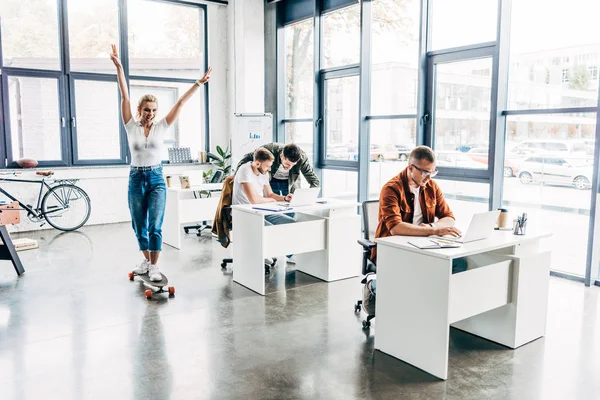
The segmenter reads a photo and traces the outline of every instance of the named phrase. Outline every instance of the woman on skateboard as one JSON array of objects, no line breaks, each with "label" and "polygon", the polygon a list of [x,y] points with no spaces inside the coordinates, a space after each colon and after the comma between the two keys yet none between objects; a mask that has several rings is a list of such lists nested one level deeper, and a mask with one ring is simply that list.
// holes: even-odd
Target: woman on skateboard
[{"label": "woman on skateboard", "polygon": [[211,70],[210,66],[200,79],[180,97],[173,107],[162,120],[155,121],[158,108],[157,98],[150,94],[142,96],[138,101],[136,119],[132,117],[129,93],[123,69],[115,46],[113,43],[110,57],[117,70],[117,75],[121,96],[121,109],[123,121],[126,130],[132,159],[129,177],[128,201],[132,222],[132,226],[136,236],[140,250],[145,258],[133,270],[134,274],[148,274],[151,281],[161,281],[161,275],[157,264],[162,247],[162,225],[164,216],[166,199],[166,185],[163,177],[161,153],[164,138],[168,128],[176,121],[183,105],[198,89],[202,85],[209,81]]}]

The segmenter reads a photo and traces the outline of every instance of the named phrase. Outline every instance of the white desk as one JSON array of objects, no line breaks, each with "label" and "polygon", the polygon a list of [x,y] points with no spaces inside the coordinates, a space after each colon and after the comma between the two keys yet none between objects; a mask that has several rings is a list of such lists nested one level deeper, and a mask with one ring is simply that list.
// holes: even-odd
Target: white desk
[{"label": "white desk", "polygon": [[213,220],[215,215],[220,197],[220,193],[216,192],[212,193],[211,197],[194,198],[194,192],[222,189],[222,183],[210,183],[194,186],[188,189],[181,189],[180,186],[167,188],[167,192],[165,214],[163,222],[163,243],[178,249],[181,249],[182,224]]},{"label": "white desk", "polygon": [[265,226],[264,216],[275,212],[252,209],[253,205],[240,205],[232,206],[233,242],[233,280],[261,295],[265,295],[265,281],[264,258],[293,253],[296,257],[296,269],[325,281],[333,281],[358,276],[361,263],[361,249],[356,242],[360,237],[360,217],[357,213],[357,202],[328,200],[326,204],[317,204],[309,206],[297,207],[286,212],[296,214],[297,222],[281,225]]},{"label": "white desk", "polygon": [[[420,250],[407,243],[412,238],[398,236],[377,239],[377,288],[375,348],[413,365],[441,379],[447,379],[449,335],[449,325],[514,349],[543,336],[545,332],[550,260],[550,251],[541,249],[540,240],[552,235],[529,233],[525,236],[517,236],[505,231],[494,231],[489,239],[465,244],[459,248],[431,250]],[[469,267],[466,272],[451,274],[452,259],[467,257]]]}]

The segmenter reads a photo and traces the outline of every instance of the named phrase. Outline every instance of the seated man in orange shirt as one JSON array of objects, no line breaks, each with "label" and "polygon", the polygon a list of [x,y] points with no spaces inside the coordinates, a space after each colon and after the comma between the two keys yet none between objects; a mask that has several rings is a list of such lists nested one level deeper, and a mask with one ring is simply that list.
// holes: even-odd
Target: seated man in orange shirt
[{"label": "seated man in orange shirt", "polygon": [[[442,235],[460,236],[460,231],[454,227],[455,219],[453,214],[445,200],[441,190],[435,181],[431,179],[437,174],[435,153],[428,146],[418,146],[412,150],[409,159],[408,166],[396,176],[388,181],[381,190],[379,208],[379,223],[375,234],[376,238],[396,235],[417,236]],[[454,260],[459,262],[453,264],[453,273],[461,271],[465,266],[463,260]],[[372,254],[372,260],[376,258],[376,247]]]}]

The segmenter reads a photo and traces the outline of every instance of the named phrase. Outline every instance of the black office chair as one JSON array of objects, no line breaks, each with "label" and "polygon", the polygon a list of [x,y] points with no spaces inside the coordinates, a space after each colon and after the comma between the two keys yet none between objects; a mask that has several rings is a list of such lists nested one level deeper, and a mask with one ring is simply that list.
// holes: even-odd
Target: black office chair
[{"label": "black office chair", "polygon": [[[207,229],[211,229],[211,225],[207,225],[207,221],[202,221],[202,224],[198,225],[184,226],[184,231],[187,235],[190,230],[196,230],[196,234],[198,237],[201,236],[202,232]],[[213,175],[211,179],[210,183],[217,183],[221,182],[223,175],[223,171],[217,170]],[[210,190],[206,191],[201,191],[199,195],[202,196],[202,192],[207,192],[206,197],[211,197],[213,192],[221,190]],[[196,194],[194,191],[194,197]]]},{"label": "black office chair", "polygon": [[[364,239],[360,239],[357,241],[363,248],[362,270],[361,273],[366,277],[360,282],[364,285],[367,284],[369,276],[376,273],[376,265],[371,259],[371,251],[376,245],[373,241],[378,224],[379,200],[371,200],[363,202],[362,209]],[[366,328],[370,327],[370,320],[374,318],[376,314],[369,314],[367,310],[364,311],[368,313],[367,319],[363,321],[363,327]],[[358,300],[354,307],[355,312],[359,313],[363,304],[363,300]]]}]

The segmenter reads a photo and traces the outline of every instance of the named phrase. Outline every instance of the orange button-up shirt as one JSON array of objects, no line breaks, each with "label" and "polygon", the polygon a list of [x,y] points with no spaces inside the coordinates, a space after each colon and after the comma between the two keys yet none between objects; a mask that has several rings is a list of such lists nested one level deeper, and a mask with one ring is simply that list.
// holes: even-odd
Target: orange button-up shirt
[{"label": "orange button-up shirt", "polygon": [[[412,223],[414,214],[414,194],[410,191],[408,172],[406,167],[401,173],[388,181],[380,191],[378,225],[375,236],[376,238],[392,236],[391,229],[401,222]],[[431,180],[424,186],[420,188],[419,195],[419,201],[423,216],[423,223],[427,224],[435,222],[436,217],[439,219],[446,217],[454,218],[453,214],[445,200],[441,190],[435,181]],[[372,254],[372,259],[375,260],[376,254],[376,248],[374,248]]]}]

